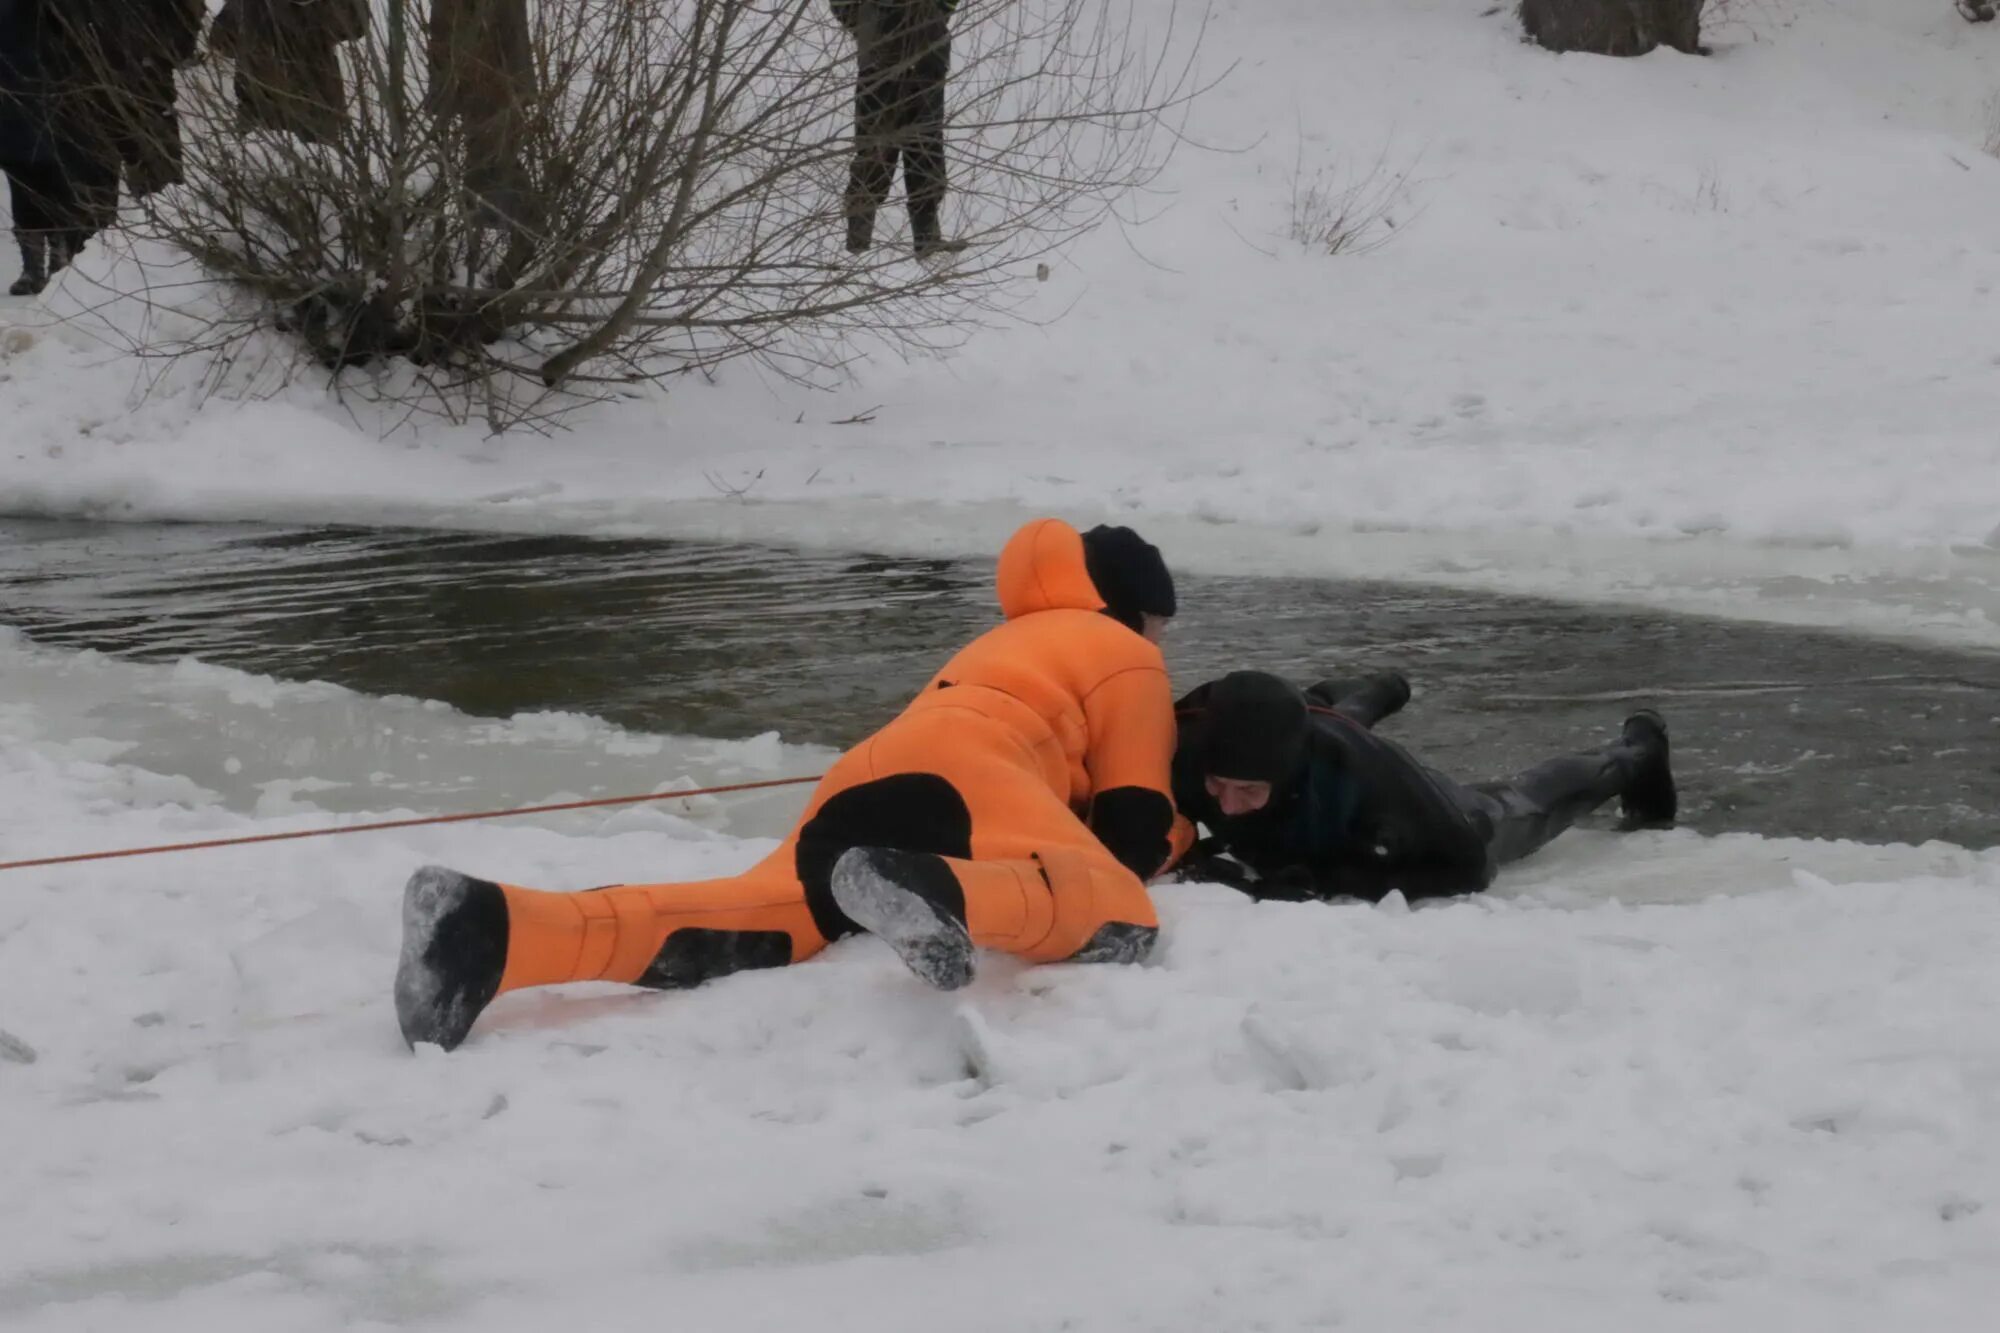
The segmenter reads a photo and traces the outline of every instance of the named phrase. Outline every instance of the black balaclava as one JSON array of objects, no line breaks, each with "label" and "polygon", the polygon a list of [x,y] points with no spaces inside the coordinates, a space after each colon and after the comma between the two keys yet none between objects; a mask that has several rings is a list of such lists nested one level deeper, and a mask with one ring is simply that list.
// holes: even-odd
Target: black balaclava
[{"label": "black balaclava", "polygon": [[1160,552],[1129,527],[1097,526],[1082,534],[1087,572],[1112,617],[1136,631],[1142,631],[1144,614],[1172,617],[1177,611],[1174,583]]},{"label": "black balaclava", "polygon": [[1210,688],[1202,711],[1206,734],[1202,751],[1203,777],[1285,784],[1299,771],[1306,759],[1309,718],[1305,697],[1292,684],[1276,676],[1256,671],[1238,671],[1221,678]]}]

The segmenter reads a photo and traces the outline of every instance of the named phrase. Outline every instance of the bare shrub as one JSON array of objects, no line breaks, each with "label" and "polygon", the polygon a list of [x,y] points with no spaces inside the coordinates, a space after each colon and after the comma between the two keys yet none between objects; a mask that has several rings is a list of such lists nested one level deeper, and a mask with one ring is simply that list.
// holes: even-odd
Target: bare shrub
[{"label": "bare shrub", "polygon": [[1387,243],[1402,225],[1397,216],[1413,167],[1391,167],[1386,148],[1365,170],[1353,175],[1334,165],[1322,165],[1308,174],[1304,169],[1302,148],[1291,177],[1289,238],[1310,251],[1331,255],[1365,254]]},{"label": "bare shrub", "polygon": [[[843,198],[853,147],[855,47],[822,0],[357,0],[360,31],[337,50],[346,94],[336,107],[323,95],[292,120],[254,112],[286,91],[237,45],[181,77],[185,178],[141,202],[127,228],[153,261],[135,297],[174,306],[178,321],[146,320],[148,354],[230,356],[273,325],[296,336],[313,363],[335,369],[396,360],[419,374],[342,376],[343,386],[502,427],[541,419],[595,387],[658,379],[747,357],[808,383],[828,380],[867,337],[907,353],[933,350],[1013,308],[1022,262],[1074,240],[1156,176],[1175,144],[1173,119],[1196,90],[1193,64],[1204,16],[1142,23],[1128,0],[965,0],[955,21],[949,107],[947,216],[971,247],[949,264],[917,262],[893,229],[864,257],[843,252]],[[197,331],[163,346],[156,330],[192,320]],[[902,217],[893,195],[883,223]]]}]

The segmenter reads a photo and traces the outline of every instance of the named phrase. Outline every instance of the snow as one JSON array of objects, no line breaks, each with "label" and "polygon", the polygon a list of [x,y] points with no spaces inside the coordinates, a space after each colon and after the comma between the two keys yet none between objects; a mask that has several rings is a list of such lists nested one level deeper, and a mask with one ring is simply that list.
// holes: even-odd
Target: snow
[{"label": "snow", "polygon": [[[1569,834],[1483,899],[1425,908],[1254,904],[1218,887],[1161,887],[1162,945],[1148,965],[1024,967],[990,956],[965,992],[929,991],[879,941],[849,940],[804,965],[665,994],[587,985],[502,997],[457,1053],[403,1050],[389,1003],[402,880],[427,861],[550,887],[727,872],[767,850],[789,811],[724,832],[722,808],[619,826],[592,814],[406,831],[0,874],[0,1024],[33,1062],[0,1062],[0,1322],[24,1333],[123,1327],[317,1329],[772,1328],[811,1314],[827,1330],[1456,1328],[1981,1329],[2000,1291],[2000,1037],[1989,1020],[2000,1000],[2000,853],[1670,834]],[[0,842],[11,856],[310,825],[408,809],[384,804],[256,820],[257,787],[234,777],[215,787],[135,762],[138,753],[246,754],[337,703],[360,734],[418,726],[441,773],[486,762],[497,732],[549,736],[556,774],[637,763],[657,782],[741,768],[797,772],[824,757],[770,742],[739,748],[526,718],[505,723],[202,667],[138,665],[0,640]]]},{"label": "snow", "polygon": [[[802,799],[784,791],[0,873],[0,1324],[11,1331],[723,1329],[1109,1329],[1983,1330],[2000,1300],[2000,851],[1667,833],[1567,835],[1479,899],[1426,907],[1253,904],[1211,885],[1160,887],[1162,944],[1145,967],[1025,967],[990,957],[964,992],[930,992],[877,940],[844,941],[807,964],[666,995],[582,985],[501,998],[457,1053],[402,1048],[390,1004],[403,880],[426,862],[551,889],[727,874],[769,850]],[[1522,45],[1486,0],[1225,0],[1205,59],[1236,71],[1203,103],[1147,221],[1078,246],[1036,296],[1050,322],[981,335],[941,362],[866,361],[853,382],[818,395],[738,369],[656,398],[593,409],[553,442],[384,418],[305,379],[246,400],[121,351],[129,254],[97,252],[39,303],[0,302],[0,510],[109,517],[337,521],[732,538],[983,555],[1027,511],[1133,521],[1187,568],[1429,579],[1992,645],[2000,642],[2000,477],[1990,305],[2000,261],[2000,162],[1983,153],[2000,53],[1941,0],[1739,0],[1711,58],[1561,59]],[[829,754],[784,742],[646,735],[573,713],[475,719],[432,701],[38,647],[0,626],[0,860],[818,772]],[[1308,255],[1286,237],[1293,178],[1380,161],[1401,174],[1388,243],[1363,256]]]},{"label": "snow", "polygon": [[[484,439],[479,428],[395,420],[306,376],[249,402],[117,350],[134,320],[126,260],[96,254],[41,305],[0,313],[0,398],[8,408],[0,509],[93,516],[354,521],[723,537],[984,554],[1029,511],[1136,522],[1185,567],[1407,578],[1909,634],[1990,647],[2000,642],[2000,468],[1990,307],[2000,268],[2000,162],[1984,153],[2000,71],[1995,34],[1928,0],[1737,0],[1708,60],[1661,53],[1633,62],[1555,56],[1521,43],[1507,8],[1476,0],[1219,0],[1202,59],[1222,82],[1196,106],[1185,146],[1132,226],[1100,233],[1053,265],[1024,326],[978,335],[954,356],[905,364],[877,353],[832,392],[802,390],[740,366],[656,397],[585,411],[561,439]],[[1379,162],[1390,182],[1386,244],[1359,257],[1309,253],[1288,237],[1295,185],[1360,180]],[[1169,0],[1136,0],[1140,26],[1157,25]]]}]

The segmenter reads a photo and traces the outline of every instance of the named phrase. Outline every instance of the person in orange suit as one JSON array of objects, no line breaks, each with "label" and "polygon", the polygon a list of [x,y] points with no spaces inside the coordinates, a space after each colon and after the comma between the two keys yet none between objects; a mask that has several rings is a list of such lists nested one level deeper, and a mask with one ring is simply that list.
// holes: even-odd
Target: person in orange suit
[{"label": "person in orange suit", "polygon": [[600,979],[658,988],[685,987],[740,970],[801,962],[840,937],[864,931],[885,940],[920,979],[948,991],[972,980],[975,948],[997,949],[1032,961],[1140,961],[1155,942],[1158,921],[1144,881],[1170,862],[1175,707],[1158,641],[1176,607],[1172,579],[1158,551],[1128,528],[1097,527],[1084,534],[1055,519],[1026,524],[1002,550],[996,578],[1004,621],[954,655],[901,714],[840,758],[818,784],[797,827],[774,852],[740,876],[692,883],[621,885],[575,893],[537,891],[426,866],[407,882],[394,1005],[405,1041],[457,1047],[488,1003],[507,990]]}]

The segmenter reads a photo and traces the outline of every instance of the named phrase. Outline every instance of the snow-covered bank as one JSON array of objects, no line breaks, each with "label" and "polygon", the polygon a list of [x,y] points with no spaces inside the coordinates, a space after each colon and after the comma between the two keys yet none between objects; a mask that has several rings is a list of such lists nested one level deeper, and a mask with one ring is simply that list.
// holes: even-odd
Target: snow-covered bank
[{"label": "snow-covered bank", "polygon": [[[2000,74],[2000,35],[1917,0],[1760,0],[1736,5],[1711,58],[1563,59],[1521,44],[1509,13],[1482,0],[1222,0],[1207,63],[1239,67],[1195,112],[1192,147],[1170,169],[1164,211],[1122,234],[1099,234],[1054,270],[1038,307],[1053,323],[983,335],[945,363],[868,362],[842,391],[814,395],[735,368],[717,383],[588,413],[558,440],[490,440],[429,424],[374,441],[375,419],[302,384],[258,405],[202,398],[192,378],[137,365],[91,340],[92,262],[49,305],[80,320],[0,359],[0,510],[135,517],[322,519],[762,538],[979,553],[1027,510],[1124,517],[1162,533],[1184,566],[1402,577],[2000,644],[2000,467],[1990,303],[2000,271],[2000,163],[1981,151]],[[1308,254],[1287,237],[1295,178],[1384,156],[1412,169],[1389,245],[1359,258]]]},{"label": "snow-covered bank", "polygon": [[[810,964],[666,996],[589,986],[503,999],[460,1053],[409,1057],[388,1006],[401,878],[427,859],[552,887],[723,873],[763,852],[785,815],[708,807],[404,832],[0,875],[0,1027],[35,1049],[34,1063],[1,1062],[0,1316],[10,1329],[538,1330],[550,1325],[758,1330],[812,1316],[829,1329],[1046,1329],[1389,1328],[1878,1329],[1898,1320],[1971,1333],[2000,1299],[2000,1039],[1989,1019],[2000,999],[2000,853],[1670,834],[1568,836],[1486,899],[1421,910],[1253,904],[1202,885],[1162,888],[1165,946],[1146,968],[1019,968],[997,959],[962,997],[926,992],[872,941],[845,942]],[[9,855],[251,830],[366,809],[355,775],[421,756],[393,809],[462,804],[490,782],[512,794],[786,768],[816,756],[776,742],[707,747],[559,717],[484,723],[439,707],[200,668],[138,665],[0,641],[0,844]]]}]

